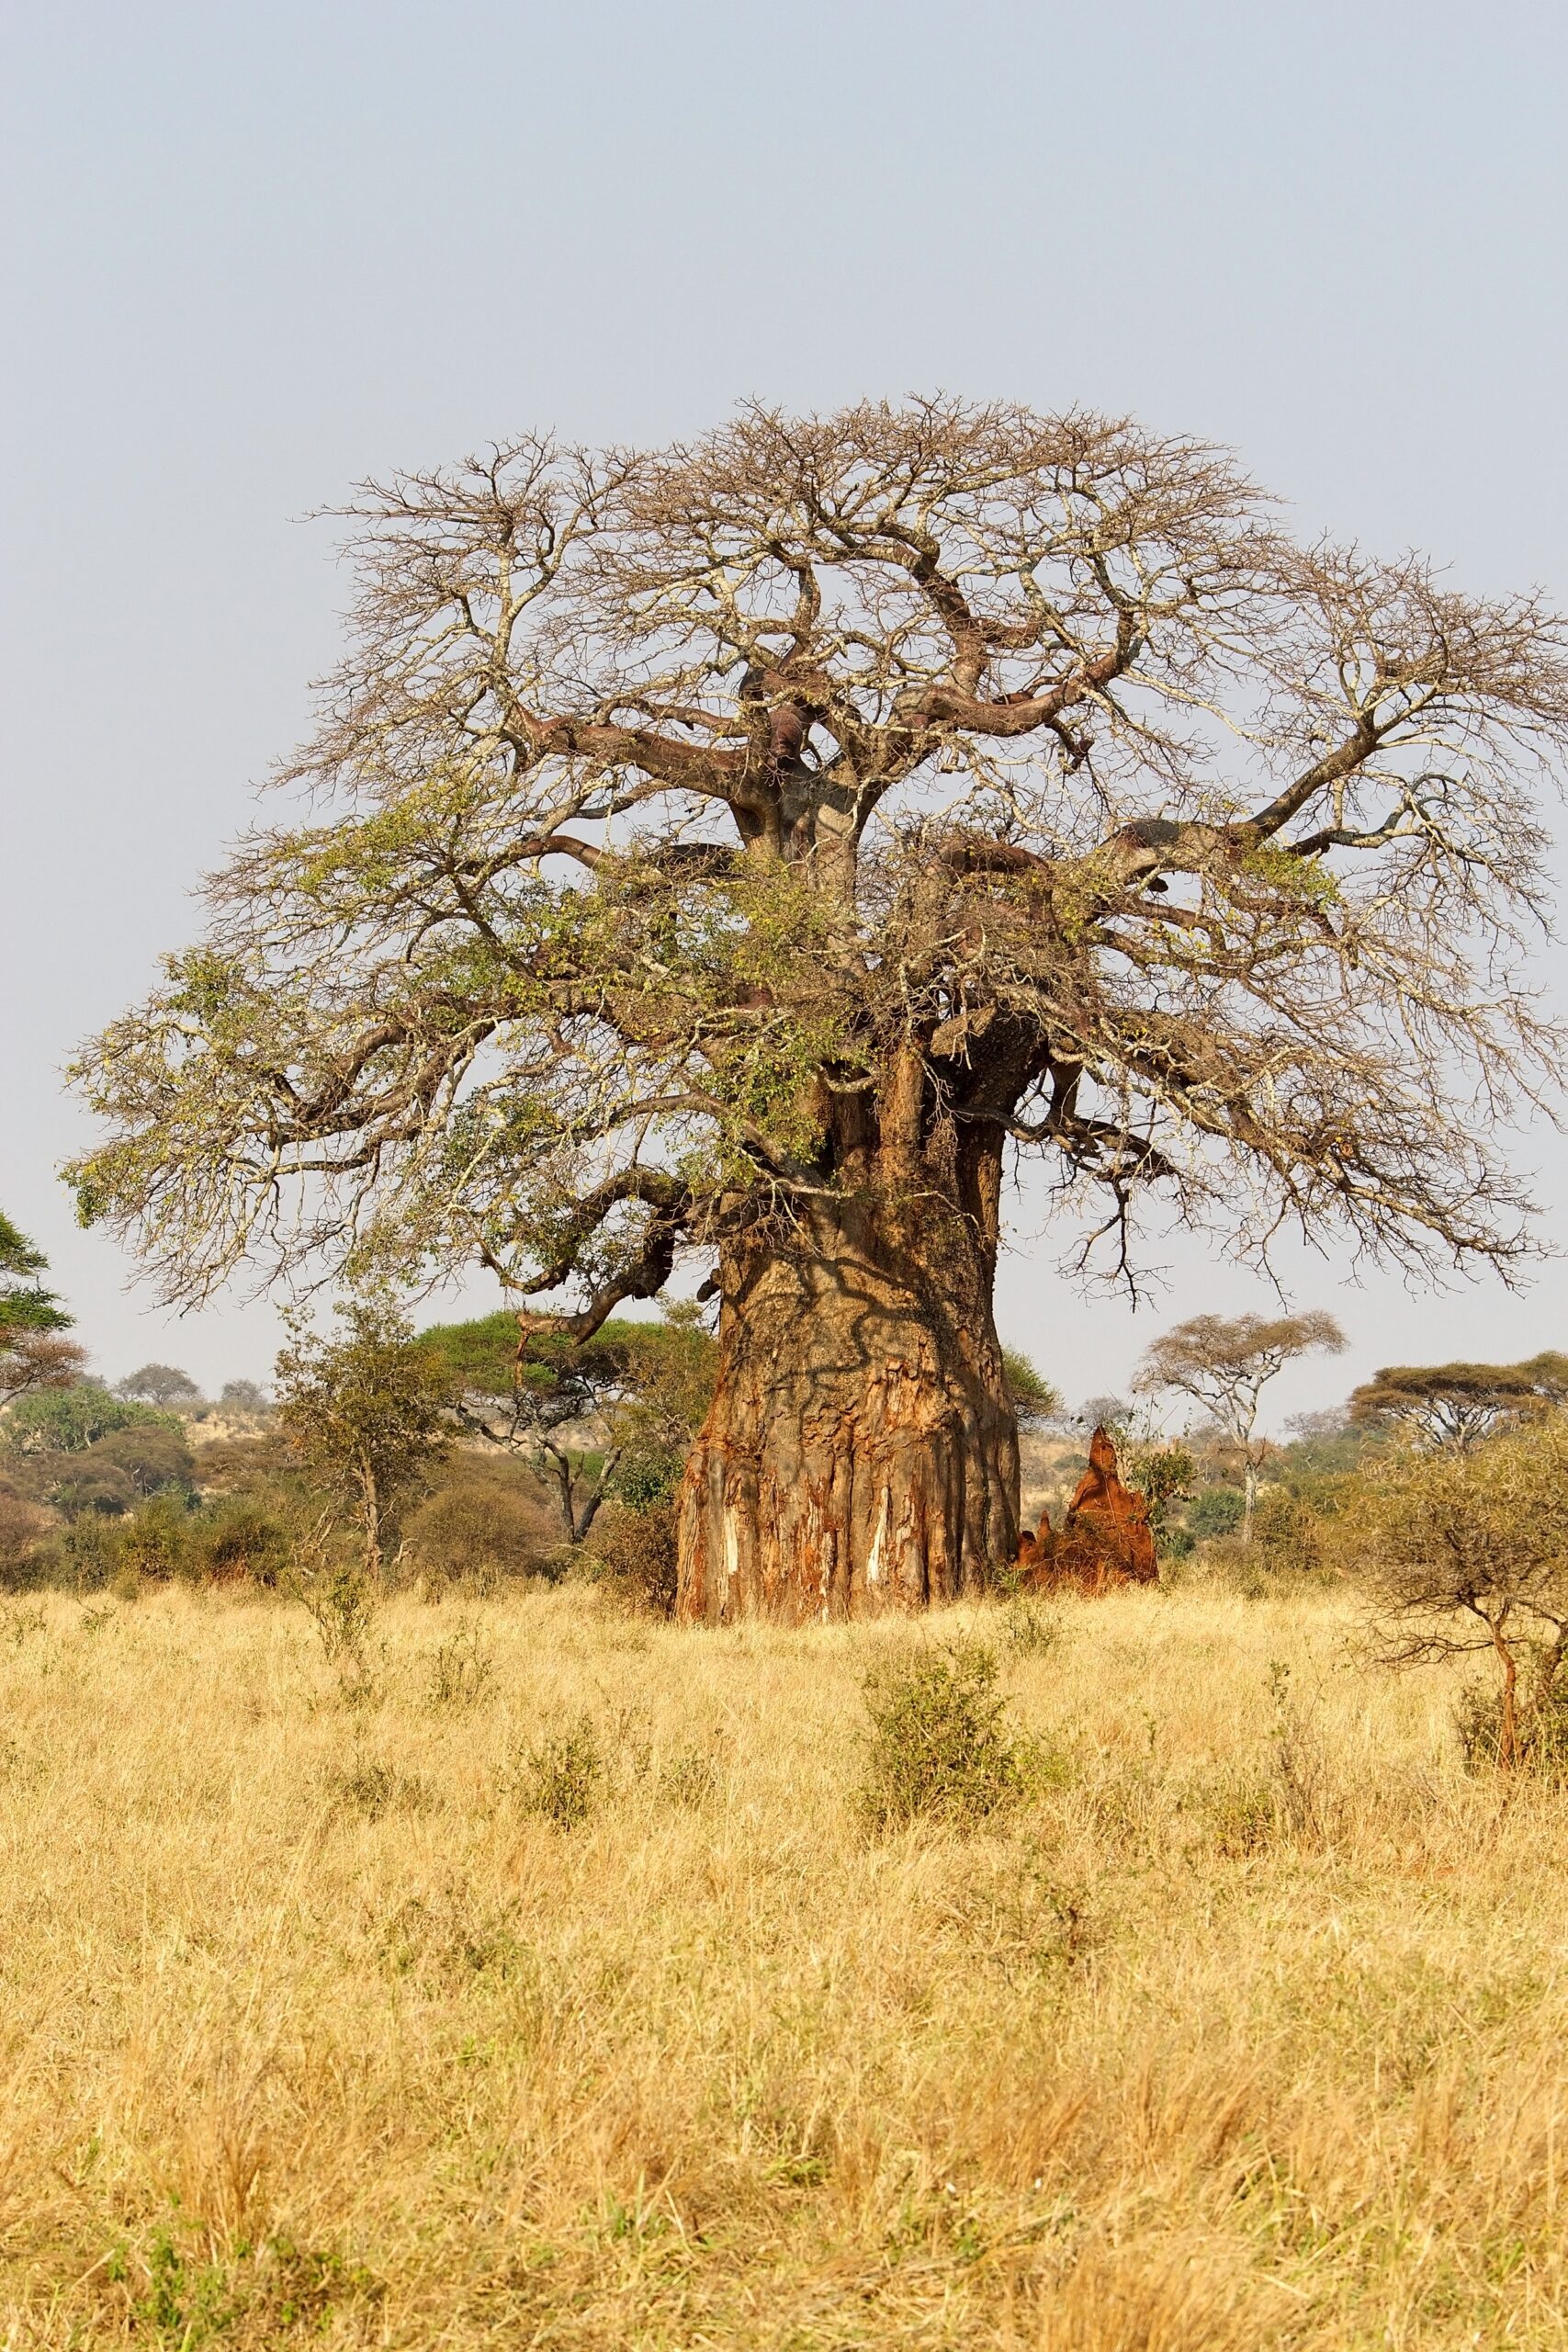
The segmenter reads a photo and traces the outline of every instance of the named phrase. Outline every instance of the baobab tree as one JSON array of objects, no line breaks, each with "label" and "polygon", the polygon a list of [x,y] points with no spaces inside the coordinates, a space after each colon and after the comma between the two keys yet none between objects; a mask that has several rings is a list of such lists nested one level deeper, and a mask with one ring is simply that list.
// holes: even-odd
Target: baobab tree
[{"label": "baobab tree", "polygon": [[1225,454],[1121,422],[932,399],[795,420],[758,406],[692,446],[596,454],[525,437],[456,467],[367,485],[351,508],[358,576],[348,643],[310,741],[282,774],[310,796],[299,816],[251,836],[211,885],[212,927],[152,995],[85,1049],[78,1074],[108,1134],[74,1170],[82,1211],[129,1238],[177,1300],[198,1298],[243,1261],[423,1280],[465,1263],[491,1268],[533,1328],[588,1336],[625,1300],[659,1295],[682,1261],[720,1303],[720,1377],[680,1497],[681,1609],[689,1619],[907,1608],[978,1589],[1017,1547],[1017,1436],[991,1306],[1009,1152],[1046,1156],[1081,1260],[1135,1277],[1139,1205],[1150,1195],[1256,1256],[1286,1223],[1407,1261],[1510,1266],[1526,1246],[1526,1203],[1489,1138],[1556,1075],[1522,962],[1543,907],[1543,837],[1533,795],[1568,740],[1563,626],[1532,599],[1468,599],[1418,560],[1292,542]]},{"label": "baobab tree", "polygon": [[1342,1352],[1347,1343],[1335,1319],[1323,1310],[1269,1318],[1252,1315],[1233,1318],[1201,1315],[1175,1327],[1146,1351],[1134,1383],[1144,1393],[1176,1392],[1203,1408],[1240,1452],[1244,1477],[1243,1541],[1250,1542],[1263,1450],[1256,1433],[1262,1390],[1290,1363],[1311,1351]]}]

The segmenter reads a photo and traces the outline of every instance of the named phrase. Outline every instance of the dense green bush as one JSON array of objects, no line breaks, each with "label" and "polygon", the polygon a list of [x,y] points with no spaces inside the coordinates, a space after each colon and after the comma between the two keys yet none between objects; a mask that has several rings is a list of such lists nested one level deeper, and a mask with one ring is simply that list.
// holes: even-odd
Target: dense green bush
[{"label": "dense green bush", "polygon": [[[1568,1683],[1555,1681],[1547,1691],[1536,1690],[1519,1713],[1516,1731],[1516,1768],[1552,1781],[1568,1781]],[[1502,1763],[1504,1751],[1503,1702],[1499,1692],[1471,1685],[1455,1707],[1454,1723],[1467,1766],[1472,1771],[1495,1769]]]},{"label": "dense green bush", "polygon": [[1006,1700],[997,1691],[998,1662],[992,1651],[972,1641],[959,1640],[869,1677],[863,1691],[870,1725],[864,1745],[860,1809],[874,1827],[898,1827],[922,1815],[970,1828],[1011,1807],[1022,1793],[1024,1779],[1020,1753],[1006,1723]]},{"label": "dense green bush", "polygon": [[162,1582],[188,1573],[195,1564],[192,1515],[183,1498],[163,1492],[145,1501],[119,1530],[118,1562],[120,1569],[146,1581]]},{"label": "dense green bush", "polygon": [[194,1497],[195,1464],[179,1425],[160,1419],[110,1432],[78,1453],[68,1453],[59,1464],[49,1498],[71,1517],[90,1510],[115,1516],[158,1494],[172,1490],[188,1500]]},{"label": "dense green bush", "polygon": [[11,1451],[22,1455],[81,1453],[117,1431],[154,1427],[179,1432],[178,1419],[114,1395],[96,1380],[84,1380],[69,1386],[20,1396],[8,1408],[4,1424],[5,1439]]},{"label": "dense green bush", "polygon": [[10,1482],[0,1476],[0,1589],[23,1590],[39,1581],[51,1527],[48,1515],[22,1495]]},{"label": "dense green bush", "polygon": [[1325,1564],[1325,1550],[1316,1516],[1308,1504],[1278,1486],[1264,1488],[1254,1515],[1253,1545],[1261,1565],[1273,1574],[1303,1576],[1316,1573]]},{"label": "dense green bush", "polygon": [[276,1586],[288,1565],[291,1543],[286,1522],[261,1501],[237,1497],[221,1500],[203,1510],[191,1527],[192,1554],[202,1574],[220,1582],[246,1581],[265,1587]]},{"label": "dense green bush", "polygon": [[408,1558],[433,1589],[461,1579],[485,1586],[514,1577],[550,1572],[559,1538],[547,1511],[534,1487],[513,1464],[467,1457],[455,1461],[442,1485],[410,1514],[405,1527]]},{"label": "dense green bush", "polygon": [[598,1517],[585,1550],[588,1571],[604,1581],[629,1605],[652,1616],[668,1619],[674,1615],[677,1595],[677,1546],[676,1516],[672,1501],[661,1498],[640,1510],[620,1502],[606,1505]]},{"label": "dense green bush", "polygon": [[1186,1506],[1185,1523],[1190,1533],[1199,1541],[1230,1535],[1239,1527],[1245,1510],[1244,1496],[1239,1488],[1218,1485],[1203,1487]]}]

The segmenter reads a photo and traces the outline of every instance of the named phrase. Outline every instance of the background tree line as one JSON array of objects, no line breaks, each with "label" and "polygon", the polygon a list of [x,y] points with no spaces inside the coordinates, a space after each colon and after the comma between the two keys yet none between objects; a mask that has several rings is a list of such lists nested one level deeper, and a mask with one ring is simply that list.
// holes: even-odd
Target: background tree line
[{"label": "background tree line", "polygon": [[[671,1614],[676,1600],[675,1495],[718,1376],[718,1350],[697,1304],[675,1306],[658,1322],[612,1318],[585,1339],[528,1329],[506,1313],[417,1330],[399,1306],[375,1295],[349,1298],[328,1333],[297,1321],[276,1363],[274,1394],[235,1380],[211,1407],[179,1367],[150,1363],[110,1387],[92,1378],[39,1251],[0,1216],[0,1583],[134,1591],[174,1577],[288,1587],[308,1602],[339,1647],[355,1643],[389,1582],[485,1591],[512,1577],[580,1575],[609,1582],[631,1605]],[[1371,1609],[1377,1654],[1396,1664],[1484,1650],[1498,1668],[1495,1692],[1470,1702],[1466,1743],[1503,1767],[1568,1758],[1568,1355],[1548,1351],[1517,1363],[1383,1367],[1337,1411],[1303,1417],[1284,1442],[1258,1435],[1263,1391],[1292,1362],[1346,1344],[1332,1317],[1192,1317],[1159,1337],[1136,1369],[1134,1400],[1093,1398],[1075,1414],[1026,1357],[1010,1351],[1005,1372],[1019,1424],[1045,1449],[1075,1461],[1093,1423],[1110,1426],[1132,1479],[1147,1489],[1166,1581],[1228,1580],[1243,1594],[1350,1582]],[[1159,1404],[1189,1409],[1175,1437],[1154,1419]],[[1006,1592],[1010,1564],[996,1563],[993,1589]]]}]

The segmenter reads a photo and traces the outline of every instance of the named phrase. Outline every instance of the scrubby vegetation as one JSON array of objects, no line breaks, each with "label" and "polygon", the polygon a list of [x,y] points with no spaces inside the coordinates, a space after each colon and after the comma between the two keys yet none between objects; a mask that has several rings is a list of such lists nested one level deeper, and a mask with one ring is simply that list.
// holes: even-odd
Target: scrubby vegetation
[{"label": "scrubby vegetation", "polygon": [[[603,2348],[1051,2346],[1077,2352],[1301,2352],[1560,2342],[1568,2325],[1562,2226],[1568,1787],[1545,1773],[1517,1776],[1505,1805],[1493,1763],[1461,1742],[1463,1661],[1406,1676],[1366,1666],[1350,1601],[1310,1588],[1249,1603],[1211,1585],[1060,1606],[1037,1644],[1010,1638],[1018,1605],[802,1633],[662,1629],[577,1581],[434,1606],[394,1598],[376,1619],[372,1679],[346,1689],[299,1608],[169,1584],[130,1600],[25,1595],[0,1605],[0,1894],[6,1918],[6,2226],[0,2243],[0,2331],[14,2346],[565,2346]],[[953,1765],[1005,1803],[865,1810],[872,1742],[927,1758],[964,1717]]]},{"label": "scrubby vegetation", "polygon": [[0,1891],[6,1907],[11,2159],[0,2248],[0,2318],[7,2345],[564,2344],[612,2347],[1032,2345],[1075,2352],[1557,2343],[1568,2336],[1559,2198],[1560,1923],[1568,1881],[1568,1420],[1551,1387],[1559,1360],[1382,1374],[1380,1408],[1317,1417],[1283,1444],[1220,1420],[1170,1437],[1146,1409],[1103,1398],[1076,1421],[1024,1357],[1007,1367],[1029,1448],[1071,1489],[1093,1419],[1106,1419],[1153,1508],[1162,1586],[1091,1602],[1023,1597],[1002,1562],[989,1604],[829,1629],[677,1632],[674,1493],[713,1380],[714,1343],[694,1309],[520,1359],[508,1317],[415,1334],[391,1307],[358,1303],[333,1337],[298,1333],[269,1396],[235,1381],[211,1408],[177,1367],[151,1364],[111,1390],[63,1358],[0,1416]]}]

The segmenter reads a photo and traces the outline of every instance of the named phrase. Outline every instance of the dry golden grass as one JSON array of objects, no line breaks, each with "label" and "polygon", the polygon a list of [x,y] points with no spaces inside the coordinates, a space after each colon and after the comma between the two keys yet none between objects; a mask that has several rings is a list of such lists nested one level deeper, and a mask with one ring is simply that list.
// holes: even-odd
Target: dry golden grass
[{"label": "dry golden grass", "polygon": [[[1566,2344],[1568,1799],[1465,1779],[1447,1730],[1451,1684],[1377,1678],[1346,1664],[1346,1615],[1329,1600],[1249,1603],[1184,1592],[1067,1606],[1046,1656],[1006,1653],[1005,1611],[851,1630],[687,1634],[615,1619],[570,1589],[485,1604],[391,1609],[373,1686],[348,1700],[297,1609],[171,1594],[134,1604],[9,1601],[0,1621],[4,2122],[0,2126],[0,2340],[6,2345],[702,2346],[1016,2346],[1048,2352],[1251,2352],[1251,2347]],[[1015,1718],[1039,1743],[1032,1796],[1004,1827],[867,1838],[852,1803],[866,1668],[969,1625],[1003,1648]],[[587,1719],[610,1761],[586,1820],[566,1830],[530,1810],[530,1755]],[[1273,1661],[1289,1665],[1282,1763]]]}]

